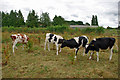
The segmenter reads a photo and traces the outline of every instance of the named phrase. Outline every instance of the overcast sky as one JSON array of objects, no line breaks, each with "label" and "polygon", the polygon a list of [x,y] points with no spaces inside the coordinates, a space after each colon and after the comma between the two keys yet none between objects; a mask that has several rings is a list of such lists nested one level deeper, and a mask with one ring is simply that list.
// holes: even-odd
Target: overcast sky
[{"label": "overcast sky", "polygon": [[91,24],[92,15],[97,15],[99,24],[101,26],[107,27],[108,26],[113,27],[117,27],[118,25],[118,1],[120,0],[0,0],[0,10],[6,12],[10,12],[10,10],[21,10],[26,21],[27,17],[27,16],[30,10],[34,9],[38,15],[39,17],[42,12],[48,12],[51,19],[52,20],[55,15],[61,16],[67,20],[83,21],[84,23],[89,22]]}]

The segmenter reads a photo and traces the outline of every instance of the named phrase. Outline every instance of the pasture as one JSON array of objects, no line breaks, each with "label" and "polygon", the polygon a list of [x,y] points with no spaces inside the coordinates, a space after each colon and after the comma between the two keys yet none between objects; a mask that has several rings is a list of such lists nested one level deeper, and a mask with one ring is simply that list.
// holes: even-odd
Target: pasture
[{"label": "pasture", "polygon": [[[110,50],[109,52],[109,50],[101,51],[100,50],[100,54],[99,58],[100,60],[98,63],[96,60],[96,52],[94,55],[93,60],[88,60],[89,56],[85,55],[85,56],[82,55],[83,51],[83,48],[80,48],[78,52],[77,58],[75,61],[74,58],[75,53],[74,49],[64,48],[62,50],[57,57],[56,52],[56,46],[51,44],[50,47],[51,51],[48,51],[46,47],[46,51],[44,51],[44,47],[45,35],[47,32],[51,32],[46,30],[46,31],[41,32],[37,33],[35,33],[21,32],[29,36],[30,40],[29,45],[23,50],[21,44],[18,44],[18,50],[15,49],[15,57],[12,53],[12,41],[10,37],[11,34],[18,33],[16,32],[10,32],[6,31],[2,32],[2,63],[4,63],[2,67],[2,77],[5,78],[118,78],[118,52],[116,48],[117,47],[114,47],[113,52],[113,56],[111,61],[109,61]],[[52,32],[50,33],[54,33],[62,36],[66,39],[69,39],[74,37],[77,36],[85,35],[89,37],[89,43],[93,38],[100,37],[113,37],[117,39],[116,44],[118,44],[117,36],[117,31],[115,30],[105,30],[105,33],[101,34],[97,34],[92,32],[88,33],[81,33],[81,31],[77,30],[76,31],[70,32],[66,31],[62,33]]]}]

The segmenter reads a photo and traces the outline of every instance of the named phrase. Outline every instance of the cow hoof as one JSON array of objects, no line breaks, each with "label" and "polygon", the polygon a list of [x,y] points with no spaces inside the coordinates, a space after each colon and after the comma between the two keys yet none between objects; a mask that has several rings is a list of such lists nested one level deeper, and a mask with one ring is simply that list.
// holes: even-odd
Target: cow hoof
[{"label": "cow hoof", "polygon": [[89,58],[90,61],[92,58]]},{"label": "cow hoof", "polygon": [[92,58],[88,58],[88,60],[92,60]]},{"label": "cow hoof", "polygon": [[74,58],[75,61],[77,58]]},{"label": "cow hoof", "polygon": [[76,59],[78,57],[75,56],[74,58]]}]

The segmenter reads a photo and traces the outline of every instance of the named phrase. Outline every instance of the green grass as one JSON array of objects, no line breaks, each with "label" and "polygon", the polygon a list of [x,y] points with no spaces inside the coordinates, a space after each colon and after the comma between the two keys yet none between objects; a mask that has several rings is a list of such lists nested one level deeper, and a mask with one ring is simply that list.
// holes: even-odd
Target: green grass
[{"label": "green grass", "polygon": [[[33,44],[32,48],[32,52],[29,52],[28,54],[28,48],[25,48],[25,50],[22,49],[22,45],[18,45],[18,50],[15,50],[15,56],[13,56],[12,51],[12,49],[9,49],[9,53],[11,54],[9,58],[8,64],[3,66],[2,69],[2,77],[5,78],[118,78],[118,54],[115,46],[113,56],[111,61],[109,61],[109,50],[103,51],[100,52],[100,57],[99,55],[100,60],[98,63],[96,60],[96,54],[94,54],[94,60],[88,60],[89,56],[85,55],[86,56],[82,56],[83,51],[82,47],[78,52],[77,58],[78,59],[74,60],[75,51],[72,49],[67,48],[63,48],[61,53],[59,53],[58,57],[56,54],[56,50],[53,50],[53,45],[50,45],[51,51],[49,52],[48,50],[44,51],[44,47],[45,33],[41,32],[37,33],[24,33],[30,37],[30,42],[31,40]],[[116,36],[117,35],[115,31],[108,31],[106,30],[104,34],[99,35],[91,33],[81,33],[77,28],[75,33],[68,32],[60,33],[59,34],[59,35],[63,36],[65,39],[69,39],[73,37],[78,36],[85,35],[89,37],[90,41],[95,37],[103,37],[106,35],[107,37],[114,36],[111,34],[115,33]],[[11,40],[9,36],[13,33],[5,32],[3,32],[3,40],[9,39],[8,40],[10,41],[3,41],[5,42],[1,44],[4,46],[6,46],[7,42],[9,44],[11,44]],[[4,57],[5,56],[4,53],[2,58],[4,63],[5,60]],[[38,36],[40,36],[40,44],[39,41]],[[13,46],[9,45],[10,48],[13,48],[11,47]],[[117,37],[115,36],[114,37],[117,39]],[[59,33],[55,33],[57,34]]]}]

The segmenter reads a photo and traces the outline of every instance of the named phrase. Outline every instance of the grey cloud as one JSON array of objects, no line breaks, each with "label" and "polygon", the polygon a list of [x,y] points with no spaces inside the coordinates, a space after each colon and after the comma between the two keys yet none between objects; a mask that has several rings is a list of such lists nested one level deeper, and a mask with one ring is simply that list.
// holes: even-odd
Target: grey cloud
[{"label": "grey cloud", "polygon": [[51,10],[52,10],[56,9],[55,8],[51,6],[49,7],[47,8]]},{"label": "grey cloud", "polygon": [[115,19],[115,18],[111,20],[116,23],[118,21]]},{"label": "grey cloud", "polygon": [[0,0],[0,7],[1,11],[9,11],[10,7],[12,9],[15,9],[12,7],[14,6],[10,4],[10,3]]},{"label": "grey cloud", "polygon": [[116,11],[109,11],[104,14],[109,15],[111,15],[118,16],[118,12]]},{"label": "grey cloud", "polygon": [[30,11],[32,9],[28,8],[24,8],[25,11]]},{"label": "grey cloud", "polygon": [[69,16],[65,15],[64,17],[67,21],[69,18]]},{"label": "grey cloud", "polygon": [[72,5],[68,4],[65,5],[66,7],[72,9],[70,8],[74,8]]},{"label": "grey cloud", "polygon": [[87,18],[91,18],[91,16],[86,16]]},{"label": "grey cloud", "polygon": [[117,13],[113,13],[114,16],[118,16],[118,14]]},{"label": "grey cloud", "polygon": [[78,18],[78,15],[74,14],[70,15],[77,18]]}]

